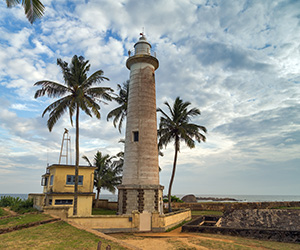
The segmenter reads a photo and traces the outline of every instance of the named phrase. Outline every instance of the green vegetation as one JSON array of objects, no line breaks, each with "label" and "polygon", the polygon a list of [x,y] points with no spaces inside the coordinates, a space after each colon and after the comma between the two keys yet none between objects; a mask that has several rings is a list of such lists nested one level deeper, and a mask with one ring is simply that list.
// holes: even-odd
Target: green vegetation
[{"label": "green vegetation", "polygon": [[5,218],[0,220],[0,227],[1,229],[5,228],[9,228],[20,225],[23,225],[34,222],[47,220],[53,217],[50,216],[45,214],[37,213],[39,214],[27,214],[14,217]]},{"label": "green vegetation", "polygon": [[32,1],[24,0],[6,0],[7,7],[10,8],[16,6],[16,5],[21,3],[24,9],[26,17],[27,17],[28,21],[32,24],[36,19],[41,18],[44,14],[44,10],[45,8],[43,4],[38,0],[30,0]]},{"label": "green vegetation", "polygon": [[117,211],[108,209],[100,208],[93,208],[92,211],[92,215],[116,215]]},{"label": "green vegetation", "polygon": [[100,240],[102,243],[102,249],[106,249],[106,245],[110,245],[112,249],[126,249],[113,242],[104,239],[83,230],[80,230],[76,228],[71,226],[65,222],[59,221],[60,222],[51,223],[25,229],[22,230],[0,235],[0,249],[68,249],[97,249],[97,245]]},{"label": "green vegetation", "polygon": [[192,216],[222,216],[223,214],[223,212],[219,211],[206,210],[200,211],[194,211],[196,210],[192,211],[191,210]]},{"label": "green vegetation", "polygon": [[270,209],[283,209],[296,210],[300,210],[300,207],[285,207],[281,206],[283,207],[274,207]]},{"label": "green vegetation", "polygon": [[[122,176],[121,176],[123,164],[123,160],[120,156],[120,159],[113,161],[112,159],[116,158],[116,156],[111,157],[107,154],[103,154],[99,151],[98,150],[94,157],[94,165],[96,168],[94,174],[94,187],[95,185],[97,191],[96,204],[97,204],[99,200],[99,196],[101,189],[105,189],[111,192],[111,193],[115,193],[117,185],[121,184]],[[86,160],[91,167],[92,165],[89,159],[85,156],[81,157]]]},{"label": "green vegetation", "polygon": [[120,106],[119,106],[108,113],[107,117],[107,121],[113,118],[113,124],[115,128],[116,128],[118,121],[119,123],[118,127],[120,134],[121,132],[122,125],[124,120],[127,115],[127,106],[128,102],[129,86],[130,80],[128,80],[121,85],[117,85],[119,92],[114,99]]},{"label": "green vegetation", "polygon": [[0,217],[6,216],[10,214],[9,213],[0,207]]},{"label": "green vegetation", "polygon": [[[175,196],[171,196],[171,202],[176,202],[183,203],[183,201],[178,197],[174,195]],[[166,198],[162,200],[166,203],[168,202],[168,199]]]},{"label": "green vegetation", "polygon": [[10,207],[14,205],[14,204],[19,202],[22,200],[18,197],[5,196],[1,196],[0,199],[0,207]]},{"label": "green vegetation", "polygon": [[187,221],[184,221],[177,225],[166,230],[166,232],[169,232],[178,228],[182,226],[186,223],[190,221],[191,220]]},{"label": "green vegetation", "polygon": [[174,142],[175,150],[172,172],[168,192],[168,208],[170,213],[172,211],[171,204],[171,192],[174,179],[175,175],[178,153],[180,152],[180,143],[183,142],[190,148],[194,148],[196,140],[199,143],[206,140],[206,138],[201,132],[207,133],[207,131],[205,127],[190,122],[193,117],[200,115],[200,111],[198,108],[194,108],[188,109],[190,102],[184,102],[177,96],[172,108],[168,102],[163,103],[167,106],[170,116],[161,109],[159,108],[156,110],[161,113],[160,122],[158,132],[158,148],[161,149],[165,146],[166,147],[169,143]]},{"label": "green vegetation", "polygon": [[0,199],[0,207],[10,207],[11,210],[20,214],[28,213],[29,212],[33,212],[37,210],[33,208],[33,200],[31,199],[23,200],[18,197],[5,196],[1,196]]},{"label": "green vegetation", "polygon": [[78,189],[79,154],[79,123],[80,109],[90,116],[95,115],[97,119],[101,119],[100,110],[100,106],[98,103],[106,101],[110,101],[114,98],[111,96],[113,89],[106,87],[92,87],[92,86],[105,80],[109,80],[107,77],[103,76],[103,71],[99,70],[88,77],[87,74],[91,66],[88,60],[87,61],[81,56],[74,55],[70,65],[61,59],[57,59],[57,65],[59,65],[63,74],[64,83],[62,84],[57,82],[46,80],[38,81],[33,85],[42,87],[36,91],[34,97],[38,98],[46,95],[51,98],[56,98],[54,102],[45,109],[42,115],[43,116],[49,111],[49,118],[47,122],[48,129],[51,132],[57,121],[61,118],[63,114],[69,111],[69,115],[72,127],[73,125],[73,117],[75,114],[75,177],[74,194],[73,215],[77,215]]}]

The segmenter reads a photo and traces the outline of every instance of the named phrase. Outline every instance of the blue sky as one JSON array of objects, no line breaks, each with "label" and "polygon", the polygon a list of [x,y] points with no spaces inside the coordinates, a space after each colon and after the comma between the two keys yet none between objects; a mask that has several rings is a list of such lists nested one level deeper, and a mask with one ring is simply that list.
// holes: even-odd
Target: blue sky
[{"label": "blue sky", "polygon": [[[58,122],[51,133],[46,128],[47,117],[41,118],[42,112],[53,100],[47,98],[33,99],[36,88],[32,85],[37,81],[46,79],[62,81],[61,71],[56,64],[57,57],[69,62],[73,55],[82,55],[91,62],[91,72],[101,69],[110,80],[101,86],[109,86],[116,90],[116,86],[127,80],[130,74],[125,65],[128,50],[132,49],[144,26],[146,37],[155,49],[160,66],[156,73],[157,106],[163,108],[165,101],[172,102],[179,96],[201,110],[201,116],[193,120],[208,129],[207,142],[198,144],[194,150],[183,146],[179,155],[173,193],[184,194],[249,194],[300,195],[300,155],[300,1],[209,1],[195,0],[191,1],[171,0],[161,1],[131,0],[99,1],[58,1],[44,0],[45,16],[32,25],[26,20],[22,7],[7,9],[4,1],[0,1],[0,99],[1,103],[0,122],[0,193],[20,193],[41,192],[40,177],[44,174],[46,165],[58,162],[61,139],[65,127],[69,129],[74,143],[74,132],[67,115]],[[124,137],[124,127],[121,135],[106,118],[107,113],[117,105],[112,103],[101,107],[102,120],[92,119],[83,115],[81,119],[80,154],[92,158],[97,150],[114,155],[123,149],[118,140]],[[174,151],[170,144],[164,151],[164,157],[160,158],[161,173],[159,178],[167,193]]]}]

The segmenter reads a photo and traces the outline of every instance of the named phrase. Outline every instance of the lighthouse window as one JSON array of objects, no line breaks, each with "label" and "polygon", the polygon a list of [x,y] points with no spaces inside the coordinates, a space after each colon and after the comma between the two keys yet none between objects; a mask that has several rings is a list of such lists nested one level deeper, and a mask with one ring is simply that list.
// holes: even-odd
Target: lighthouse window
[{"label": "lighthouse window", "polygon": [[139,132],[137,131],[133,131],[133,141],[135,142],[139,141]]}]

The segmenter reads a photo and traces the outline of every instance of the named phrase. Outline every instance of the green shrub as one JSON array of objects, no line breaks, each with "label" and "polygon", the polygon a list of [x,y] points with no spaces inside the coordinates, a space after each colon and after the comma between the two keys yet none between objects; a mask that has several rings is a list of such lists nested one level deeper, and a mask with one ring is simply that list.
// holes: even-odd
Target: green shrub
[{"label": "green shrub", "polygon": [[33,207],[33,200],[31,199],[23,200],[18,197],[4,196],[3,195],[0,199],[0,207],[10,207],[11,210],[21,214],[29,212],[37,211]]},{"label": "green shrub", "polygon": [[[173,197],[171,194],[171,202],[176,202],[183,203],[183,201],[178,197],[174,195]],[[168,199],[166,198],[162,200],[166,203],[168,202]]]},{"label": "green shrub", "polygon": [[21,200],[20,202],[14,204],[11,208],[11,210],[15,211],[16,212],[21,214],[31,212],[38,211],[34,208],[33,207],[33,199],[29,199],[25,200]]},{"label": "green shrub", "polygon": [[0,217],[4,216],[5,215],[4,210],[0,208]]},{"label": "green shrub", "polygon": [[0,207],[11,207],[18,203],[22,201],[19,197],[3,196],[1,196],[0,199]]}]

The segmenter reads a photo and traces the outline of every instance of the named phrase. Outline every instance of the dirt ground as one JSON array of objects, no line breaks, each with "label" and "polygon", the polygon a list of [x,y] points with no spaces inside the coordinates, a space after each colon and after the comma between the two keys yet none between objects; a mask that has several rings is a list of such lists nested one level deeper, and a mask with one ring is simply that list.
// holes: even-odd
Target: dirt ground
[{"label": "dirt ground", "polygon": [[212,249],[197,245],[192,242],[198,239],[207,240],[218,241],[226,243],[230,243],[234,242],[230,240],[212,238],[200,236],[198,235],[185,233],[181,233],[181,227],[170,232],[162,233],[146,233],[124,234],[112,234],[112,236],[129,244],[135,246],[140,249],[151,250],[155,250],[159,249],[159,250],[182,249]]},{"label": "dirt ground", "polygon": [[256,249],[265,250],[269,249],[278,250],[300,250],[300,244],[258,240],[239,237],[220,235],[201,234],[193,233],[181,233],[181,227],[170,232],[164,233],[129,233],[111,234],[111,236],[134,247],[131,249],[154,250],[180,250],[203,249],[233,250],[237,249],[242,250]]}]

